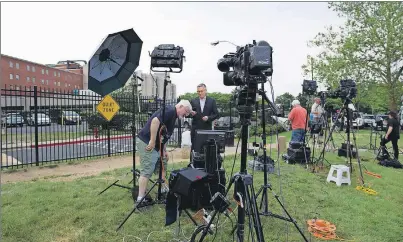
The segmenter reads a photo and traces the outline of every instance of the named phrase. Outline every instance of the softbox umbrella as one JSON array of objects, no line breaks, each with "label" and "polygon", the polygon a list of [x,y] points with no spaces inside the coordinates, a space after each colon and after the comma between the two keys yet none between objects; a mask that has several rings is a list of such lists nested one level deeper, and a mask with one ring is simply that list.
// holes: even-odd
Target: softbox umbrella
[{"label": "softbox umbrella", "polygon": [[142,47],[142,41],[132,28],[116,33],[110,34],[106,37],[101,45],[90,60],[88,66],[88,89],[89,89],[103,96],[104,96],[119,88],[123,87],[139,65],[140,56]]}]

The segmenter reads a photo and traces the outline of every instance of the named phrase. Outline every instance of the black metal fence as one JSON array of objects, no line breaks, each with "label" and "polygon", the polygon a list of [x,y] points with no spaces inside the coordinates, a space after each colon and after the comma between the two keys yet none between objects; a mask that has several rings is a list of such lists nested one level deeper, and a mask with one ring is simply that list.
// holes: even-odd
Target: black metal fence
[{"label": "black metal fence", "polygon": [[[162,100],[157,100],[152,97],[139,96],[134,93],[111,94],[120,107],[119,111],[109,123],[98,112],[96,107],[103,98],[96,94],[85,94],[54,90],[50,91],[37,88],[22,87],[15,89],[5,87],[1,92],[2,113],[1,118],[1,149],[2,159],[1,168],[17,168],[36,165],[36,166],[51,162],[57,162],[95,157],[113,156],[133,151],[133,138],[134,130],[139,130],[144,126],[150,115],[162,106]],[[180,146],[181,122],[176,128],[168,144],[172,146]],[[176,105],[176,100],[167,100],[166,105]]]}]

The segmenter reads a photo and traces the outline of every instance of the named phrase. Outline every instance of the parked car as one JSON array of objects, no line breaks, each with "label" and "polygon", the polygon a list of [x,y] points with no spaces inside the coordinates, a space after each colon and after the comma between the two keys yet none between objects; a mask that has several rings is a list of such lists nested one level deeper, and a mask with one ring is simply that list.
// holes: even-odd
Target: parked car
[{"label": "parked car", "polygon": [[374,125],[379,127],[379,123],[382,122],[382,130],[386,130],[387,126],[387,121],[389,117],[388,115],[379,114],[375,116],[375,121]]},{"label": "parked car", "polygon": [[2,125],[5,125],[7,127],[16,126],[20,126],[21,128],[24,124],[24,120],[22,116],[20,114],[16,113],[9,113],[4,117],[2,119]]},{"label": "parked car", "polygon": [[37,123],[37,125],[51,125],[51,120],[49,116],[44,113],[38,113],[37,116],[38,119],[36,123],[35,120],[35,113],[29,113],[31,114],[27,115],[27,121],[28,125],[33,126]]},{"label": "parked car", "polygon": [[[356,128],[363,128],[364,126],[364,120],[360,113],[355,111],[353,111],[352,116],[352,126]],[[347,123],[347,117],[344,117],[344,124],[346,127]]]},{"label": "parked car", "polygon": [[76,124],[82,121],[81,117],[77,112],[73,111],[61,111],[58,116],[57,120],[58,124],[67,124],[65,125],[72,124]]},{"label": "parked car", "polygon": [[364,114],[362,117],[364,121],[364,126],[367,127],[371,127],[375,126],[375,116],[370,114]]},{"label": "parked car", "polygon": [[230,122],[231,122],[233,126],[238,123],[239,123],[240,120],[239,117],[235,117],[225,116],[226,117],[221,117],[218,119],[214,121],[214,129],[218,129],[216,130],[223,129],[228,129],[230,126]]}]

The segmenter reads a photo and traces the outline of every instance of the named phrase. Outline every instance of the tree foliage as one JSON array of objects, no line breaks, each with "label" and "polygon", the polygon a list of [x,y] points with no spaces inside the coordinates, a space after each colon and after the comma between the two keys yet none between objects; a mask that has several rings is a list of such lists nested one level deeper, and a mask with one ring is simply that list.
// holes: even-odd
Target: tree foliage
[{"label": "tree foliage", "polygon": [[[338,13],[339,17],[346,19],[344,26],[336,29],[330,25],[325,33],[320,33],[309,43],[314,47],[320,48],[321,52],[315,57],[308,56],[308,63],[302,67],[306,75],[311,72],[313,67],[315,79],[334,89],[338,85],[340,79],[352,79],[356,81],[358,88],[358,95],[355,102],[370,106],[374,109],[381,109],[385,101],[389,108],[396,110],[403,90],[402,82],[403,62],[403,2],[333,2],[329,4],[329,8]],[[373,95],[377,92],[385,95]]]},{"label": "tree foliage", "polygon": [[276,97],[275,101],[277,104],[281,104],[283,106],[284,110],[288,110],[291,106],[292,101],[296,98],[291,94],[287,92],[283,94]]},{"label": "tree foliage", "polygon": [[[230,93],[212,92],[211,93],[207,93],[207,97],[208,96],[214,99],[215,99],[217,104],[228,104],[231,100],[233,97],[234,96]],[[180,96],[181,99],[191,100],[198,97],[197,93],[196,92],[192,93],[188,92]]]}]

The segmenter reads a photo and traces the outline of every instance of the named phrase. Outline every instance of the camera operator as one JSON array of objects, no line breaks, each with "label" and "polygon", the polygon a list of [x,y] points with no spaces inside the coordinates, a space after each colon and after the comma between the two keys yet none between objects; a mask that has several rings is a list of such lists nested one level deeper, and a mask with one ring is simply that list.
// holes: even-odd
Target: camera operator
[{"label": "camera operator", "polygon": [[[166,143],[161,144],[162,140],[157,133],[160,126],[165,126],[167,132],[167,136],[170,137],[174,131],[176,118],[180,118],[181,119],[192,111],[192,106],[188,100],[182,100],[174,106],[167,105],[165,108],[165,114],[162,118],[162,109],[155,112],[148,120],[145,126],[140,131],[138,134],[137,145],[140,158],[140,167],[139,190],[137,201],[138,203],[145,196],[147,184],[150,177],[152,176],[153,172],[157,172],[161,165],[158,163],[160,156],[160,144],[164,150],[164,154],[163,161],[164,165],[163,169],[165,170],[168,159],[168,156],[166,152]],[[152,202],[151,197],[146,197],[143,201],[143,203],[147,203]],[[168,192],[166,188],[164,192]]]},{"label": "camera operator", "polygon": [[318,123],[322,122],[321,121],[322,114],[324,113],[324,110],[322,106],[321,105],[321,99],[317,97],[315,99],[314,97],[314,102],[311,108],[311,113],[313,117],[312,121]]},{"label": "camera operator", "polygon": [[398,147],[398,140],[400,137],[400,126],[398,120],[397,113],[393,111],[389,111],[389,118],[387,121],[387,131],[384,138],[381,142],[381,146],[385,146],[391,140],[394,152],[394,157],[397,161],[398,159],[399,152]]},{"label": "camera operator", "polygon": [[307,110],[301,106],[299,101],[298,100],[294,100],[291,104],[292,105],[292,109],[288,116],[288,120],[292,121],[291,122],[292,128],[292,133],[291,142],[303,142],[304,140],[306,124],[308,116],[307,114]]},{"label": "camera operator", "polygon": [[315,138],[313,141],[315,146],[315,142],[319,142],[317,143],[320,144],[319,136],[320,137],[322,132],[320,132],[323,126],[324,122],[323,114],[325,111],[322,106],[321,104],[321,100],[319,97],[315,97],[317,98],[314,98],[314,102],[311,108],[311,118],[310,122],[311,134],[315,136]]}]

